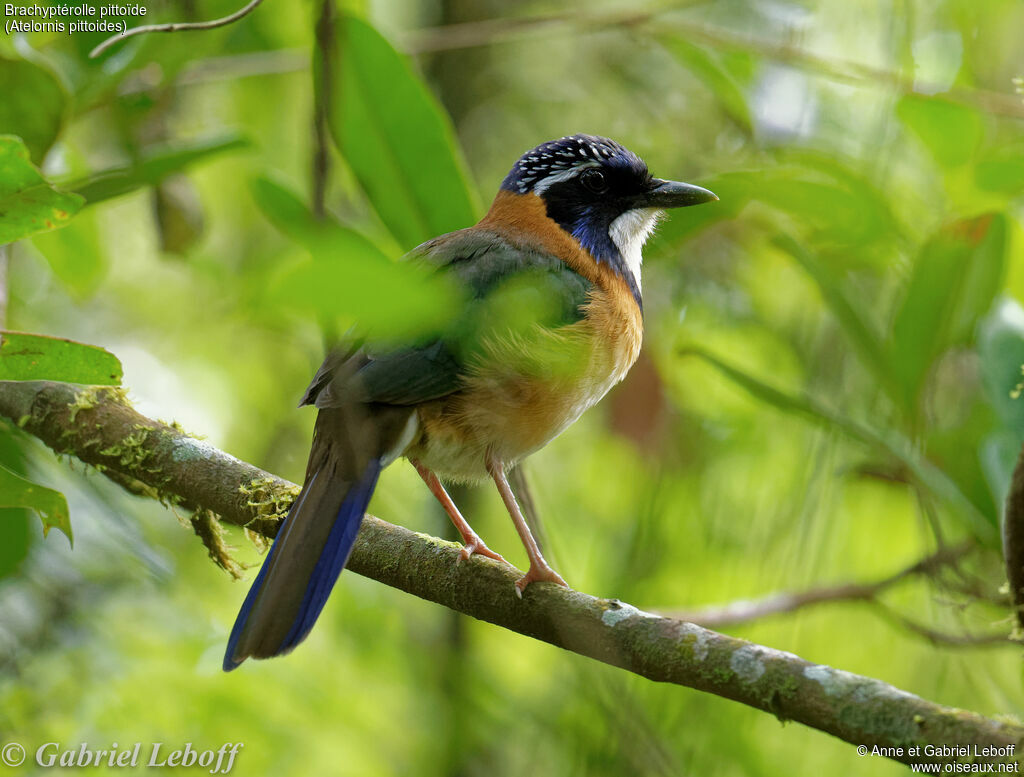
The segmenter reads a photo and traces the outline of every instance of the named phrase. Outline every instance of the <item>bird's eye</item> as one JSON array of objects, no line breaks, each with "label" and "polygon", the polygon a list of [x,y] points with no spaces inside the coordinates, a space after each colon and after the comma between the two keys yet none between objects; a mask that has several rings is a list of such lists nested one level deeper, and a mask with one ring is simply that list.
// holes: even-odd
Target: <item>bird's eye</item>
[{"label": "bird's eye", "polygon": [[580,183],[587,189],[593,193],[600,194],[606,193],[609,187],[604,174],[601,170],[590,168],[582,172],[580,176]]}]

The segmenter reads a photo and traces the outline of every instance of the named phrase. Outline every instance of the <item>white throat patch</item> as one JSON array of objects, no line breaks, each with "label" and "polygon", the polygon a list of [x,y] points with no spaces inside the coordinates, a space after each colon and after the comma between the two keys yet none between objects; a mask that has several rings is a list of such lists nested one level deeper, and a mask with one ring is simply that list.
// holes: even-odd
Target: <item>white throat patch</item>
[{"label": "white throat patch", "polygon": [[613,221],[609,228],[609,236],[618,249],[635,282],[637,289],[641,289],[642,247],[654,230],[665,211],[654,208],[636,208],[624,212]]}]

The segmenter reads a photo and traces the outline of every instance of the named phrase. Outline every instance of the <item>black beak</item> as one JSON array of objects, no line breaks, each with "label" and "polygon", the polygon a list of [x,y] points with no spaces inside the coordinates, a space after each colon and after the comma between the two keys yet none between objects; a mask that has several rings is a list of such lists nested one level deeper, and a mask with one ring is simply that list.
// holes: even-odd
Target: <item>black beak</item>
[{"label": "black beak", "polygon": [[642,197],[644,206],[658,208],[672,208],[696,205],[718,200],[717,195],[710,191],[701,187],[685,183],[658,179],[653,179],[651,183],[652,187]]}]

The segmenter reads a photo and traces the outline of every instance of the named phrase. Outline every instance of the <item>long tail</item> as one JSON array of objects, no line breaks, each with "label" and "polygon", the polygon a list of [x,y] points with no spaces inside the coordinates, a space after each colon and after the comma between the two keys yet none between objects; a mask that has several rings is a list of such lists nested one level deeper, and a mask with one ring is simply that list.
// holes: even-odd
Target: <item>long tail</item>
[{"label": "long tail", "polygon": [[395,455],[386,442],[393,442],[392,424],[347,424],[363,427],[357,443],[333,416],[335,411],[325,410],[319,416],[304,487],[282,525],[278,535],[241,608],[229,638],[223,664],[224,671],[231,671],[247,658],[267,658],[288,653],[308,636],[349,556],[381,470]]}]

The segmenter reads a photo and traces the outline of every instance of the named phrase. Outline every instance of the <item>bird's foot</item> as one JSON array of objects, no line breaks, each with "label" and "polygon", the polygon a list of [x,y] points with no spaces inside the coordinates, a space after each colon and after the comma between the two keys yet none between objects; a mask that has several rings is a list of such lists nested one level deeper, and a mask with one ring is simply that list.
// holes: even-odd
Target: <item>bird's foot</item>
[{"label": "bird's foot", "polygon": [[488,557],[503,563],[508,563],[501,555],[489,549],[479,536],[474,535],[469,538],[464,538],[465,543],[460,551],[458,561],[467,560],[474,554]]},{"label": "bird's foot", "polygon": [[542,559],[538,562],[532,563],[527,573],[515,583],[516,593],[519,598],[522,598],[523,593],[528,585],[533,582],[549,582],[557,584],[567,588],[569,587],[565,580],[552,568]]}]

